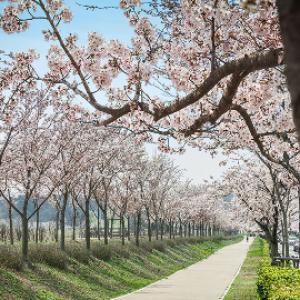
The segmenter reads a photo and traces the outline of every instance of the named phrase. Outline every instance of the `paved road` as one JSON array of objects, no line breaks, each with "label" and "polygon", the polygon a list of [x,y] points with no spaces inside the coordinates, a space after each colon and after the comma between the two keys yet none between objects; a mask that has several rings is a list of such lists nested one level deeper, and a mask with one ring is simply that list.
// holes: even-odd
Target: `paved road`
[{"label": "paved road", "polygon": [[233,280],[246,256],[248,248],[252,240],[247,243],[245,240],[233,245],[227,246],[218,251],[207,259],[199,262],[183,270],[176,272],[167,278],[157,282],[142,289],[127,295],[115,299],[124,300],[215,300],[222,299],[227,289]]}]

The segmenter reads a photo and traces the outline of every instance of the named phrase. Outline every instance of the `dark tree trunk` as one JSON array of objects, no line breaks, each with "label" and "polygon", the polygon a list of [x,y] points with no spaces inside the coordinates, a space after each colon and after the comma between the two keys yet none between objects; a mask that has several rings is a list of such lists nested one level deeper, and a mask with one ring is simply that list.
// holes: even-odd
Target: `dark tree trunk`
[{"label": "dark tree trunk", "polygon": [[279,251],[278,248],[278,242],[273,240],[270,240],[269,243],[270,251],[270,255],[271,257],[275,257],[278,256]]},{"label": "dark tree trunk", "polygon": [[199,225],[199,235],[201,238],[202,234],[202,223],[200,220]]},{"label": "dark tree trunk", "polygon": [[146,211],[147,215],[148,229],[148,239],[150,243],[152,239],[152,234],[151,221],[149,209],[147,207]]},{"label": "dark tree trunk", "polygon": [[155,235],[157,241],[159,238],[159,230],[158,217],[156,217],[155,220]]},{"label": "dark tree trunk", "polygon": [[256,221],[256,222],[265,234],[265,237],[269,245],[271,259],[279,255],[278,248],[278,239],[277,234],[279,222],[279,212],[277,207],[274,208],[273,218],[274,222],[272,225],[272,228],[271,226],[266,224],[262,224],[261,222]]},{"label": "dark tree trunk", "polygon": [[89,252],[91,248],[91,238],[90,221],[90,200],[89,198],[85,200],[85,233],[86,247]]},{"label": "dark tree trunk", "polygon": [[172,239],[172,221],[170,218],[169,223],[169,239]]},{"label": "dark tree trunk", "polygon": [[12,206],[10,202],[9,205],[8,211],[9,223],[9,230],[10,240],[10,244],[13,245],[14,243],[14,231],[13,226],[12,211]]},{"label": "dark tree trunk", "polygon": [[128,215],[127,219],[127,223],[128,237],[128,241],[130,241],[130,218]]},{"label": "dark tree trunk", "polygon": [[289,242],[288,225],[287,215],[286,211],[282,211],[282,229],[283,247],[283,255],[287,257],[289,256]]},{"label": "dark tree trunk", "polygon": [[58,206],[56,206],[56,221],[55,232],[54,237],[56,242],[58,242],[59,225],[60,219],[60,214]]},{"label": "dark tree trunk", "polygon": [[293,115],[294,121],[298,134],[298,139],[300,136],[300,29],[300,0],[277,0],[277,6],[278,6],[281,34],[284,46],[285,52],[285,60],[287,67],[286,73],[287,75],[289,91],[290,91],[293,111]]},{"label": "dark tree trunk", "polygon": [[105,245],[108,245],[108,241],[109,229],[109,222],[107,212],[107,206],[106,204],[103,210],[102,209],[104,221],[104,241]]},{"label": "dark tree trunk", "polygon": [[24,200],[22,211],[21,219],[22,223],[22,242],[21,240],[22,246],[22,264],[23,266],[28,264],[29,262],[28,256],[29,248],[29,230],[27,212],[28,208],[29,198],[26,196]]},{"label": "dark tree trunk", "polygon": [[39,210],[37,210],[36,215],[36,227],[35,238],[35,242],[38,243],[39,241],[39,233],[40,229],[39,225],[40,221],[40,214]]},{"label": "dark tree trunk", "polygon": [[120,220],[121,224],[120,222],[121,228],[121,235],[122,245],[125,245],[125,222],[123,214],[120,215]]},{"label": "dark tree trunk", "polygon": [[99,241],[101,239],[100,226],[100,208],[98,204],[97,209],[97,237]]},{"label": "dark tree trunk", "polygon": [[160,235],[161,241],[163,239],[164,233],[164,220],[160,219]]},{"label": "dark tree trunk", "polygon": [[65,251],[65,215],[68,199],[68,197],[69,195],[67,191],[63,193],[63,201],[62,206],[60,212],[60,248],[63,251]]},{"label": "dark tree trunk", "polygon": [[72,219],[72,240],[75,241],[76,239],[76,231],[77,215],[77,210],[76,205],[74,201],[72,201],[73,212]]},{"label": "dark tree trunk", "polygon": [[141,220],[141,212],[138,212],[137,217],[136,232],[136,237],[135,235],[136,241],[136,246],[139,247],[140,243],[140,236]]},{"label": "dark tree trunk", "polygon": [[194,237],[195,233],[195,223],[193,220],[192,225],[192,234]]},{"label": "dark tree trunk", "polygon": [[62,207],[60,214],[60,249],[63,251],[65,251],[65,211]]},{"label": "dark tree trunk", "polygon": [[299,245],[299,250],[298,255],[300,259],[300,187],[298,187],[298,206],[299,204],[298,208],[299,206],[298,213],[298,228],[299,232],[298,236],[299,242],[298,247]]},{"label": "dark tree trunk", "polygon": [[183,230],[181,218],[179,218],[179,234],[181,238],[183,235]]},{"label": "dark tree trunk", "polygon": [[23,265],[28,263],[28,257],[29,239],[29,230],[28,226],[27,211],[26,213],[22,215],[21,220],[22,218],[22,261]]}]

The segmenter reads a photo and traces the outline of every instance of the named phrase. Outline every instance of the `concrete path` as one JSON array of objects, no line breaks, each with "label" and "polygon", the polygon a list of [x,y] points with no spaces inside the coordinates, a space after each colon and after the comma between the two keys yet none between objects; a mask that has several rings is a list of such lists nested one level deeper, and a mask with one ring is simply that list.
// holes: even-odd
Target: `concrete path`
[{"label": "concrete path", "polygon": [[171,275],[167,278],[150,285],[142,289],[126,295],[116,298],[121,300],[215,300],[222,299],[233,280],[246,256],[248,248],[252,241],[252,239],[247,243],[245,240],[236,244],[224,247],[206,259],[195,264],[185,269],[179,271]]}]

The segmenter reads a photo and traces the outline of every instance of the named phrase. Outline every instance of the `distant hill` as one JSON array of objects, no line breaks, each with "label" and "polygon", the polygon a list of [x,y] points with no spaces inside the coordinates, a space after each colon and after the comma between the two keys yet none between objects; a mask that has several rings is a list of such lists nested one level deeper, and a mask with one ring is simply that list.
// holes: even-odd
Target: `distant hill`
[{"label": "distant hill", "polygon": [[[56,210],[50,204],[46,202],[41,208],[40,213],[40,218],[41,222],[46,222],[55,220]],[[8,217],[8,212],[6,204],[4,201],[0,201],[0,219],[7,219]],[[24,197],[20,196],[16,199],[16,205],[18,209],[22,209],[21,208],[23,204]],[[30,200],[28,209],[29,215],[34,211],[34,205],[32,200],[31,202]],[[18,216],[17,212],[13,211],[13,218],[18,218]],[[68,214],[71,213],[71,209],[72,208],[68,207],[67,216],[68,218]]]}]

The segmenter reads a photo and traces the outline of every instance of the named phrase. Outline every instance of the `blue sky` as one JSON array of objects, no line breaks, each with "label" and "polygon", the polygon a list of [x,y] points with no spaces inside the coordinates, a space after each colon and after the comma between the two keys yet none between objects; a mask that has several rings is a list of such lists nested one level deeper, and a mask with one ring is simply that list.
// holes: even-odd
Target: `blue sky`
[{"label": "blue sky", "polygon": [[[121,10],[112,9],[104,10],[87,11],[83,8],[78,6],[74,0],[65,0],[66,4],[71,7],[74,14],[74,20],[69,24],[63,24],[61,28],[64,34],[75,33],[79,36],[80,43],[85,43],[89,31],[95,31],[99,33],[104,37],[108,39],[118,39],[126,43],[130,42],[132,34],[132,29],[129,25]],[[7,51],[22,51],[31,48],[37,49],[41,56],[40,62],[36,65],[40,73],[46,72],[46,62],[45,58],[49,44],[43,40],[41,30],[47,28],[47,24],[43,21],[35,21],[27,32],[16,34],[12,34],[8,35],[0,31],[0,38],[1,44],[0,49]],[[225,158],[219,154],[213,160],[209,154],[195,149],[188,149],[183,155],[173,155],[173,157],[181,168],[186,169],[186,176],[191,178],[196,182],[212,177],[217,178],[221,175],[224,168],[219,167],[219,162]],[[102,6],[118,6],[118,0],[77,0],[78,3]],[[146,147],[150,153],[154,153],[158,150],[152,146]],[[4,6],[1,3],[0,8]]]}]

